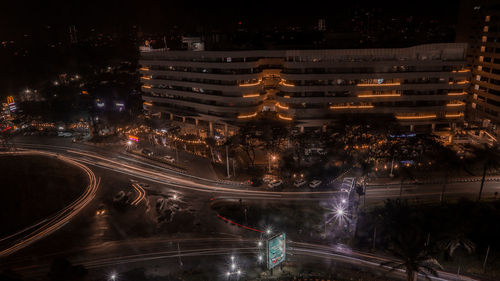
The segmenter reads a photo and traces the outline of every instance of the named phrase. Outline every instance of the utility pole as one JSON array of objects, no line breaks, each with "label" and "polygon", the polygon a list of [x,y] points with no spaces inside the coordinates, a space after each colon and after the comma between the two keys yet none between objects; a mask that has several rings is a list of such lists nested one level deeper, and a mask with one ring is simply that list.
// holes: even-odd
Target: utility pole
[{"label": "utility pole", "polygon": [[490,246],[489,244],[487,250],[483,265],[483,273],[485,273],[486,265],[488,256],[489,254]]},{"label": "utility pole", "polygon": [[180,248],[179,243],[178,241],[177,246],[179,260],[179,264],[182,268],[183,264],[181,259]]},{"label": "utility pole", "polygon": [[269,154],[268,159],[268,170],[270,174],[271,172],[271,157]]},{"label": "utility pole", "polygon": [[393,156],[391,164],[391,169],[390,176],[391,178],[394,177],[393,171],[394,163],[394,156]]},{"label": "utility pole", "polygon": [[229,162],[228,147],[226,144],[226,162],[227,166],[226,164],[227,168],[227,178],[230,178],[230,173]]}]

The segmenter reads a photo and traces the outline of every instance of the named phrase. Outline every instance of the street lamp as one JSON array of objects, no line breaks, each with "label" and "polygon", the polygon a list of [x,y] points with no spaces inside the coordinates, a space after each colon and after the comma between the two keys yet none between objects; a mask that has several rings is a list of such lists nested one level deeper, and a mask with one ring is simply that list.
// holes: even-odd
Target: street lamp
[{"label": "street lamp", "polygon": [[114,281],[115,281],[117,276],[116,275],[114,272],[110,277],[111,280]]}]

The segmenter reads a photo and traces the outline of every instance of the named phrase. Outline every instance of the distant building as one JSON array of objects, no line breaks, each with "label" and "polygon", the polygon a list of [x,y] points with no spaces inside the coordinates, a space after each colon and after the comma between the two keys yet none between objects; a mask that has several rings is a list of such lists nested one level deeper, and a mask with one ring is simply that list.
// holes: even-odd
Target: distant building
[{"label": "distant building", "polygon": [[317,27],[318,31],[326,31],[326,20],[324,19],[319,19],[318,21],[318,25]]},{"label": "distant building", "polygon": [[492,4],[494,1],[464,1],[462,6],[460,15],[463,22],[459,28],[457,34],[457,42],[468,42],[469,46],[467,54],[467,61],[471,70],[471,83],[467,90],[469,94],[468,99],[468,114],[471,120],[490,127],[493,131],[498,130],[498,124],[500,124],[500,4]]},{"label": "distant building", "polygon": [[302,132],[307,128],[325,128],[344,115],[391,115],[410,131],[429,131],[444,128],[452,128],[463,123],[465,108],[466,88],[468,84],[469,70],[465,69],[466,44],[454,43],[420,45],[408,48],[392,49],[283,50],[227,51],[150,51],[141,53],[140,68],[144,105],[144,109],[152,114],[160,112],[163,118],[180,121],[196,129],[212,134],[216,131],[226,134],[236,130],[241,123],[261,116],[278,119],[298,127]]}]

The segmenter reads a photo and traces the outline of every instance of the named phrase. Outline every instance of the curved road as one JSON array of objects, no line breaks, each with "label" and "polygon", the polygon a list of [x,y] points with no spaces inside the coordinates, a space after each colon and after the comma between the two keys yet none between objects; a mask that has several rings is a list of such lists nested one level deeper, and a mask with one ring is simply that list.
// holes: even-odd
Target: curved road
[{"label": "curved road", "polygon": [[[277,192],[255,189],[247,186],[210,180],[188,175],[160,166],[149,160],[126,154],[92,148],[93,152],[81,146],[41,144],[15,142],[18,148],[39,150],[39,153],[50,155],[58,154],[60,159],[64,159],[87,169],[93,185],[89,185],[86,199],[65,209],[69,214],[62,214],[55,218],[50,218],[33,227],[37,230],[34,238],[20,239],[6,250],[0,252],[0,256],[8,254],[28,245],[40,238],[45,236],[59,228],[87,204],[95,195],[98,185],[94,175],[84,164],[116,172],[121,174],[193,193],[199,192],[204,193],[218,200],[233,200],[243,198],[248,201],[273,200],[291,201],[296,200],[312,200],[316,201],[327,200],[340,192],[336,191]],[[114,241],[92,246],[88,253],[75,259],[75,264],[80,264],[90,269],[100,268],[114,265],[193,256],[197,257],[229,255],[235,251],[248,255],[254,255],[260,251],[254,239],[213,237],[215,238],[196,238],[172,239],[153,238],[140,240]],[[290,254],[308,261],[312,259],[332,260],[380,270],[380,263],[387,261],[387,258],[337,247],[308,243],[290,242]],[[387,198],[399,196],[399,187],[375,187],[367,193],[371,200],[381,201]],[[433,197],[440,195],[440,190],[432,187],[415,192],[411,192],[416,186],[405,187],[404,197],[426,196]],[[34,277],[47,270],[47,265],[23,265],[19,270]],[[145,191],[139,184],[132,185],[139,196],[132,202],[136,205],[145,198]],[[433,280],[455,280],[456,275],[440,271],[440,277]],[[121,243],[134,244],[133,251],[129,254],[123,254]],[[181,248],[169,248],[165,249],[164,245],[172,242],[182,244]],[[5,262],[1,265],[20,266],[22,261]],[[457,195],[471,188],[457,187]],[[396,272],[399,277],[404,276],[404,271]],[[474,280],[461,276],[461,280]],[[453,187],[449,187],[449,193],[453,193]],[[114,248],[119,254],[113,255]],[[229,242],[232,246],[227,248]]]},{"label": "curved road", "polygon": [[51,152],[33,151],[17,151],[15,152],[1,152],[0,154],[19,155],[40,155],[50,157],[56,157],[60,160],[65,162],[70,165],[73,165],[83,170],[88,175],[89,183],[81,196],[63,209],[48,218],[44,219],[44,220],[6,237],[0,238],[0,243],[1,247],[0,252],[0,257],[6,256],[15,252],[50,234],[60,228],[83,209],[88,203],[92,201],[99,187],[99,183],[91,169],[84,165],[71,159]]}]

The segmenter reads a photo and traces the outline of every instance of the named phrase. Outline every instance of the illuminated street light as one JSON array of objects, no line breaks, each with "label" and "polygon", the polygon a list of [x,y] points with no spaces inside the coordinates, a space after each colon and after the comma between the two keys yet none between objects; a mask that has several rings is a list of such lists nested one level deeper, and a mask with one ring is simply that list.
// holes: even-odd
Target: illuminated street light
[{"label": "illuminated street light", "polygon": [[128,140],[130,141],[127,141],[127,145],[130,145],[128,146],[132,145],[132,141]]},{"label": "illuminated street light", "polygon": [[259,241],[258,244],[259,248],[260,247],[263,245],[262,241]]},{"label": "illuminated street light", "polygon": [[266,233],[267,235],[271,234],[271,230],[269,227],[266,231]]},{"label": "illuminated street light", "polygon": [[228,276],[230,276],[231,273],[229,271],[225,274]]},{"label": "illuminated street light", "polygon": [[[173,196],[174,201],[175,200],[177,200],[177,195],[175,193]],[[233,256],[232,258],[234,258]]]},{"label": "illuminated street light", "polygon": [[237,274],[240,275],[241,273],[240,269],[239,271],[238,269]]},{"label": "illuminated street light", "polygon": [[233,262],[231,265],[231,269],[233,270],[237,267],[236,266]]},{"label": "illuminated street light", "polygon": [[341,202],[345,204],[346,203],[346,199],[342,199]]},{"label": "illuminated street light", "polygon": [[117,274],[112,274],[110,277],[112,281],[115,281],[117,276],[115,275]]}]

